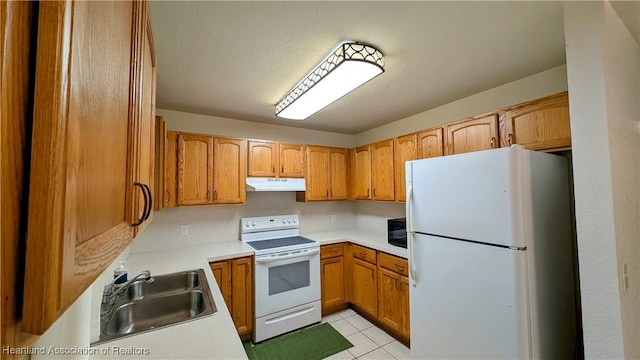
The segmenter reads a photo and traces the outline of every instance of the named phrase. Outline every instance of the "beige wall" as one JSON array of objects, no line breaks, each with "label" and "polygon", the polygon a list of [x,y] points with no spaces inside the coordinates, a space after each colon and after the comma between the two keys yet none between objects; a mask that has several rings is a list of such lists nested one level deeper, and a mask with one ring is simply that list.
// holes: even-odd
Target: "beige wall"
[{"label": "beige wall", "polygon": [[233,119],[161,109],[157,109],[156,114],[163,116],[170,130],[201,133],[245,138],[262,139],[295,143],[342,147],[354,147],[354,136],[352,135],[305,129],[276,125],[265,124]]},{"label": "beige wall", "polygon": [[505,107],[547,96],[567,90],[566,65],[557,67],[489,90],[473,95],[430,110],[426,111],[356,135],[355,145],[362,145],[436,126],[499,109]]},{"label": "beige wall", "polygon": [[[579,255],[585,352],[585,358],[640,358],[640,288],[638,279],[640,260],[640,134],[638,102],[640,98],[640,48],[607,2],[569,2],[564,7],[565,38],[567,45],[567,66],[570,107],[578,250]],[[630,287],[626,290],[622,271],[625,263],[628,267]]]}]

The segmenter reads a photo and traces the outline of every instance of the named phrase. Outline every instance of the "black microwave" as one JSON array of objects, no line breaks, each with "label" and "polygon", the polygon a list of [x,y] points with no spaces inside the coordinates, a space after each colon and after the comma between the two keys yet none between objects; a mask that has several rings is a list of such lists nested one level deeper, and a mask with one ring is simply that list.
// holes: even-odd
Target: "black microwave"
[{"label": "black microwave", "polygon": [[407,248],[406,218],[397,218],[395,219],[388,219],[388,242],[389,244],[405,248]]}]

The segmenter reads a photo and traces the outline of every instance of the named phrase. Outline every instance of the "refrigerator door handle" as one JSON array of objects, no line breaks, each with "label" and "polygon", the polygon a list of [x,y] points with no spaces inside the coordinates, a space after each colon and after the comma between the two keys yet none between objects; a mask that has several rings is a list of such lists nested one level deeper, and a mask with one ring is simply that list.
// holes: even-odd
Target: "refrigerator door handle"
[{"label": "refrigerator door handle", "polygon": [[411,283],[413,287],[416,287],[416,275],[417,273],[414,266],[413,253],[414,253],[413,249],[414,245],[414,233],[412,232],[408,232],[407,234],[408,238],[409,252],[409,269],[410,273]]},{"label": "refrigerator door handle", "polygon": [[409,185],[407,189],[406,208],[406,225],[407,229],[405,230],[409,233],[414,231],[413,230],[411,219],[412,198],[413,190],[413,186]]}]

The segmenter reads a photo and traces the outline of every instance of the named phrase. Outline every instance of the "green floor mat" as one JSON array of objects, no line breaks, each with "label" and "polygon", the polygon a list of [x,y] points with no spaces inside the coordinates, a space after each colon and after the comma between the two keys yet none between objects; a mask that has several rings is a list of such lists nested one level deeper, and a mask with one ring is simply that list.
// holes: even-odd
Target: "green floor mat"
[{"label": "green floor mat", "polygon": [[250,340],[243,343],[245,351],[250,360],[319,360],[335,354],[353,346],[353,345],[328,323],[323,323],[318,325],[310,327],[270,339],[253,346]]}]

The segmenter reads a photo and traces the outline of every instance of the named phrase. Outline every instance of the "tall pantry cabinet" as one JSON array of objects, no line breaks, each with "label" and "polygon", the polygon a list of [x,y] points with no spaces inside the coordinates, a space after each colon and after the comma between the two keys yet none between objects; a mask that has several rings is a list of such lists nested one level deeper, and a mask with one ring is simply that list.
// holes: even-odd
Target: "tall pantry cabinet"
[{"label": "tall pantry cabinet", "polygon": [[[30,345],[36,338],[24,334],[42,334],[95,280],[132,240],[136,226],[151,220],[153,185],[153,139],[155,95],[155,59],[147,3],[139,1],[101,2],[48,1],[35,3],[3,2],[1,6],[3,54],[2,77],[2,141],[3,195],[2,310],[2,346],[16,347]],[[11,168],[24,185],[17,182],[5,183],[5,125],[16,137],[10,149],[21,154]],[[14,197],[12,212],[5,211],[5,194],[14,191],[24,194],[28,188],[28,196]],[[5,216],[16,232],[5,239]],[[5,65],[7,57],[22,62],[9,63]],[[26,232],[26,239],[19,234]]]}]

